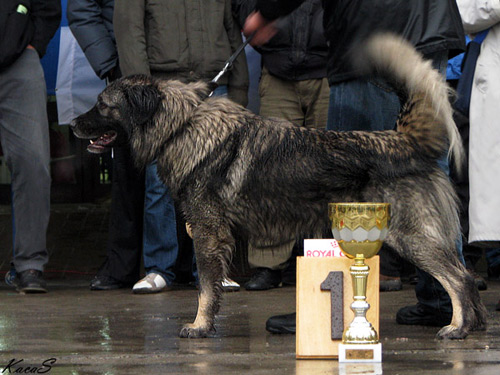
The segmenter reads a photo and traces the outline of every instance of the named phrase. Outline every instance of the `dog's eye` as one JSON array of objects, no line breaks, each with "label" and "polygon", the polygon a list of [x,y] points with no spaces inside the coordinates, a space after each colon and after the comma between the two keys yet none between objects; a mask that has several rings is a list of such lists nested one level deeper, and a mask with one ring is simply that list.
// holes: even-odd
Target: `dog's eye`
[{"label": "dog's eye", "polygon": [[102,102],[98,102],[97,105],[97,107],[99,111],[103,111],[103,110],[107,109],[107,105]]}]

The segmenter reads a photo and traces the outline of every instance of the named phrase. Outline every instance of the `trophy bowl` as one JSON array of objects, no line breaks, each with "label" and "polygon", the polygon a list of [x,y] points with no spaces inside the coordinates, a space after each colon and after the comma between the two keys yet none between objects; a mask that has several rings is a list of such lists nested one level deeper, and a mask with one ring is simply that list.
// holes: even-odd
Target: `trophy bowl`
[{"label": "trophy bowl", "polygon": [[351,305],[351,309],[356,316],[343,335],[342,343],[347,344],[379,344],[378,334],[366,317],[366,313],[370,306],[366,300],[366,291],[370,267],[363,261],[376,255],[380,249],[384,240],[387,236],[390,213],[390,205],[386,203],[329,203],[329,217],[331,221],[332,236],[337,240],[342,251],[348,258],[354,258],[354,263],[350,268],[352,280],[354,301]]},{"label": "trophy bowl", "polygon": [[370,258],[377,254],[381,247],[383,242],[387,235],[390,212],[390,205],[387,203],[329,203],[329,215],[332,233],[345,255],[350,258],[355,258],[359,254],[366,258]]}]

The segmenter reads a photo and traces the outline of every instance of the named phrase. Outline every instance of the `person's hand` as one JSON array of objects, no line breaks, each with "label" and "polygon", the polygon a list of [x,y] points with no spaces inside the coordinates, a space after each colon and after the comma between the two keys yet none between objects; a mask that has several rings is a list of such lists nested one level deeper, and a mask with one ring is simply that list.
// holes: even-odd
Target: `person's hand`
[{"label": "person's hand", "polygon": [[266,19],[262,16],[260,12],[252,12],[247,18],[244,25],[243,30],[244,35],[247,37],[255,33],[250,43],[250,44],[254,46],[258,46],[262,45],[266,43],[275,35],[277,31],[275,25],[275,21],[270,21]]}]

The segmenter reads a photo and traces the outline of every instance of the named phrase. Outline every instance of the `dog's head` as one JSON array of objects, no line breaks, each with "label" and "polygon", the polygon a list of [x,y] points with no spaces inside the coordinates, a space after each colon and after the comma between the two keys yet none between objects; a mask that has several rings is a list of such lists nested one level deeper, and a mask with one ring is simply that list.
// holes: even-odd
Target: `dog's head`
[{"label": "dog's head", "polygon": [[133,126],[140,127],[149,121],[156,111],[161,101],[161,94],[150,79],[144,76],[135,76],[118,80],[110,84],[98,97],[97,103],[87,112],[79,116],[71,122],[71,127],[76,137],[91,140],[87,150],[93,153],[103,153],[113,146],[124,144],[129,141]]},{"label": "dog's head", "polygon": [[160,145],[177,132],[182,125],[186,122],[197,105],[205,98],[209,91],[209,86],[205,83],[200,82],[185,84],[178,81],[161,80],[142,75],[135,75],[122,78],[112,83],[98,96],[98,100],[92,109],[72,120],[71,127],[76,137],[90,140],[88,151],[94,153],[104,153],[112,147],[130,142],[138,155],[145,162],[154,158],[154,154]]}]

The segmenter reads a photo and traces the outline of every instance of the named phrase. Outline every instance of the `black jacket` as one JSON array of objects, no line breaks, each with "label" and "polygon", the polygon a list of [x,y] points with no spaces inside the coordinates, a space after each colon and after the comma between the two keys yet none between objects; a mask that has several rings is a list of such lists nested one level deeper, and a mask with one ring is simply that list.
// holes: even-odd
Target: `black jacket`
[{"label": "black jacket", "polygon": [[68,0],[67,11],[67,15],[68,23],[72,33],[85,54],[87,59],[95,72],[101,79],[105,78],[112,69],[118,66],[118,56],[113,29],[113,18],[114,0]]},{"label": "black jacket", "polygon": [[60,0],[0,0],[0,69],[7,67],[17,59],[28,45],[32,45],[41,57],[45,54],[47,46],[57,30],[59,26],[61,18],[61,5]]},{"label": "black jacket", "polygon": [[[278,33],[266,44],[255,49],[262,55],[262,64],[273,75],[282,79],[296,81],[322,78],[326,77],[326,68],[328,49],[322,24],[323,18],[323,9],[321,5],[321,0],[305,0],[300,7],[280,21]],[[255,8],[257,0],[232,0],[232,8],[236,18],[242,27],[247,17]]]},{"label": "black jacket", "polygon": [[[465,49],[464,42],[465,38],[460,16],[455,0],[323,0],[324,14],[324,27],[329,44],[328,69],[328,77],[331,84],[351,79],[357,76],[349,60],[348,53],[358,41],[367,37],[377,31],[390,31],[401,35],[410,41],[423,55],[444,50],[450,50],[450,58]],[[257,0],[257,8],[265,18],[274,19],[289,12],[295,7],[299,6],[302,0]]]}]

